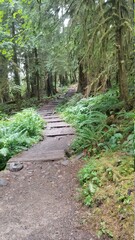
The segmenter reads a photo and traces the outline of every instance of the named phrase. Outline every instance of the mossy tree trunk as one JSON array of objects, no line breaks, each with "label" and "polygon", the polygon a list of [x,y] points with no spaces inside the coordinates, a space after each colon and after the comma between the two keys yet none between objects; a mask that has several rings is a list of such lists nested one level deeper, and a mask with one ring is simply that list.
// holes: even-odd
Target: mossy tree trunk
[{"label": "mossy tree trunk", "polygon": [[127,74],[125,65],[124,52],[122,44],[122,30],[121,28],[117,28],[116,31],[116,39],[117,53],[118,69],[118,80],[120,95],[120,99],[123,100],[124,100],[125,104],[129,104],[128,103],[129,96],[128,91]]},{"label": "mossy tree trunk", "polygon": [[124,101],[126,106],[128,106],[129,95],[128,88],[127,74],[126,65],[125,61],[126,61],[124,54],[125,55],[124,49],[125,43],[125,41],[123,31],[122,21],[123,19],[122,5],[121,1],[116,1],[116,0],[112,3],[114,4],[115,13],[117,17],[115,18],[114,18],[116,26],[116,50],[117,56],[118,74],[118,80],[120,96],[120,99]]},{"label": "mossy tree trunk", "polygon": [[7,63],[8,63],[5,57],[3,57],[0,53],[0,102],[7,102],[9,99],[9,87],[8,76],[8,72]]},{"label": "mossy tree trunk", "polygon": [[85,94],[87,85],[88,83],[87,79],[87,75],[84,70],[84,66],[82,62],[80,60],[79,65],[79,74],[78,87],[77,92],[79,92],[83,94]]},{"label": "mossy tree trunk", "polygon": [[34,49],[35,57],[35,70],[36,84],[36,91],[37,99],[40,100],[40,82],[39,67],[39,61],[37,48]]},{"label": "mossy tree trunk", "polygon": [[24,58],[25,56],[25,66],[26,78],[27,90],[26,95],[29,99],[30,97],[30,84],[29,71],[29,67],[28,56],[26,52]]},{"label": "mossy tree trunk", "polygon": [[[13,46],[13,58],[12,56],[13,64],[14,80],[16,86],[18,86],[18,89],[16,89],[14,94],[16,101],[20,100],[21,96],[20,89],[20,82],[19,67],[18,61],[17,50],[17,46],[15,40],[16,34],[15,23],[13,18],[12,23],[12,30]],[[13,14],[12,15],[13,17]]]}]

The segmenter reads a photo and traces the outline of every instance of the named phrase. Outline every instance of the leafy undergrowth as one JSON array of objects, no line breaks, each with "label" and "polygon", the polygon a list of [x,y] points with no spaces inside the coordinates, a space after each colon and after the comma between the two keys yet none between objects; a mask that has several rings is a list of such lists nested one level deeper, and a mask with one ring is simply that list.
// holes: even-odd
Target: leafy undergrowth
[{"label": "leafy undergrowth", "polygon": [[108,238],[124,240],[133,239],[133,188],[134,190],[133,181],[133,160],[135,143],[134,138],[135,137],[134,130],[135,111],[134,110],[126,112],[123,107],[123,103],[118,100],[117,95],[115,91],[109,91],[108,93],[88,98],[82,98],[81,94],[76,94],[69,102],[64,105],[59,107],[58,110],[66,120],[76,128],[76,138],[72,144],[72,148],[75,153],[83,151],[87,160],[87,164],[80,171],[78,175],[81,187],[79,197],[82,202],[86,205],[93,208],[91,210],[93,213],[93,219],[90,218],[90,224],[92,224],[94,229],[98,232],[98,235],[103,235]]},{"label": "leafy undergrowth", "polygon": [[27,108],[32,108],[36,109],[38,105],[39,107],[40,105],[40,101],[37,101],[37,98],[33,97],[34,98],[26,99],[28,100],[22,99],[21,100],[17,102],[13,101],[6,103],[0,103],[0,119],[3,114],[10,115],[11,115],[17,112]]},{"label": "leafy undergrowth", "polygon": [[8,160],[14,155],[18,153],[23,150],[25,150],[32,145],[40,140],[41,140],[41,131],[44,126],[44,122],[40,116],[32,109],[26,109],[22,111],[9,118],[5,115],[1,115],[0,126],[0,170],[4,169]]},{"label": "leafy undergrowth", "polygon": [[108,151],[110,152],[103,153],[95,157],[89,158],[87,156],[87,164],[82,168],[78,174],[79,182],[80,180],[81,189],[79,189],[79,199],[92,208],[91,213],[87,219],[87,221],[92,225],[92,229],[96,231],[98,236],[102,236],[103,235],[111,239],[119,240],[117,239],[126,240],[130,239],[133,240],[134,224],[134,195],[133,191],[134,187],[133,180],[134,182],[133,165],[133,161],[132,157],[121,152],[112,152]]},{"label": "leafy undergrowth", "polygon": [[72,147],[75,152],[80,152],[86,150],[89,155],[97,154],[104,150],[110,149],[115,151],[121,149],[126,152],[133,154],[134,123],[135,115],[135,111],[126,112],[123,108],[123,103],[118,100],[115,92],[111,91],[105,94],[94,97],[88,98],[80,98],[83,97],[79,94],[76,94],[69,102],[64,105],[59,107],[58,110],[66,120],[73,125],[76,129],[77,137],[73,143]]}]

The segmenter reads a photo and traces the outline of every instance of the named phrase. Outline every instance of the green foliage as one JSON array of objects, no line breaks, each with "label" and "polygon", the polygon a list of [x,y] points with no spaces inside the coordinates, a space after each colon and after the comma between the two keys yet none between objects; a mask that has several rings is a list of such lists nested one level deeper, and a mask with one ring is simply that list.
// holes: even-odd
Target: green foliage
[{"label": "green foliage", "polygon": [[106,119],[106,115],[103,114],[99,112],[91,111],[88,116],[88,118],[86,114],[86,120],[85,117],[82,121],[82,117],[78,117],[77,120],[77,136],[78,136],[72,145],[73,149],[77,152],[78,150],[81,151],[87,148],[90,152],[92,151],[98,150],[98,145],[101,140],[102,142],[102,139],[104,135],[104,129],[107,128]]},{"label": "green foliage", "polygon": [[[94,217],[89,221],[96,224],[96,231],[98,228],[98,236],[102,236],[112,238],[118,234],[116,230],[113,226],[116,221],[120,230],[124,225],[123,235],[132,236],[131,232],[129,230],[133,224],[133,194],[129,196],[128,192],[134,188],[133,183],[133,174],[134,168],[133,157],[135,148],[134,143],[135,134],[134,133],[134,126],[135,114],[134,110],[127,112],[123,110],[123,103],[119,101],[115,92],[110,91],[107,93],[85,99],[85,97],[78,102],[78,95],[71,99],[69,104],[67,103],[59,109],[62,115],[68,121],[76,128],[76,138],[71,145],[75,152],[83,151],[85,155],[85,161],[88,161],[79,172],[78,177],[81,186],[79,189],[79,198],[87,207],[92,207],[91,212]],[[95,217],[98,221],[95,223]],[[70,103],[74,103],[71,106]],[[121,217],[123,221],[120,221]],[[127,237],[129,240],[131,237]]]},{"label": "green foliage", "polygon": [[131,180],[129,179],[133,177],[133,168],[134,168],[133,164],[132,157],[122,155],[120,158],[119,153],[114,154],[116,153],[107,152],[102,154],[95,157],[90,157],[92,158],[87,157],[87,162],[81,170],[79,171],[78,176],[79,181],[81,186],[80,193],[80,197],[87,206],[97,206],[101,204],[101,205],[105,202],[108,195],[112,194],[111,191],[110,186],[111,186],[114,193],[114,201],[117,203],[121,202],[124,206],[128,206],[131,202],[131,198],[128,194],[127,196],[128,188],[132,188]]},{"label": "green foliage", "polygon": [[17,106],[13,103],[10,104],[2,103],[0,105],[0,115],[4,115],[5,114],[9,115],[13,112],[15,111],[16,107]]},{"label": "green foliage", "polygon": [[113,235],[108,229],[105,222],[103,221],[100,222],[100,227],[98,233],[97,232],[98,237],[104,236],[105,238],[105,236],[111,238],[109,239],[113,239]]},{"label": "green foliage", "polygon": [[0,112],[0,120],[5,119],[7,118],[7,114],[6,114],[1,111]]},{"label": "green foliage", "polygon": [[3,120],[0,121],[0,169],[3,169],[5,166],[7,161],[15,154],[21,151],[26,149],[41,139],[41,131],[44,126],[44,122],[38,114],[32,109],[27,109],[16,114],[11,118],[5,121]]},{"label": "green foliage", "polygon": [[72,145],[72,147],[75,152],[79,152],[85,150],[91,154],[99,153],[101,150],[105,150],[110,149],[114,151],[119,149],[123,149],[123,151],[129,152],[133,154],[134,127],[134,123],[135,115],[134,111],[127,112],[122,110],[123,103],[118,101],[117,95],[115,91],[110,91],[105,94],[101,94],[95,97],[83,98],[78,102],[78,96],[80,99],[80,95],[76,95],[67,103],[63,106],[57,109],[62,112],[62,116],[70,123],[76,128],[77,136]]},{"label": "green foliage", "polygon": [[[29,108],[37,109],[37,107],[39,107],[42,102],[37,101],[37,98],[35,97],[28,99],[22,99],[21,101],[15,102],[11,103],[13,102],[5,103],[0,103],[0,119],[5,116],[6,118],[7,114],[9,116],[15,113],[24,109]],[[45,100],[48,100],[46,96]]]},{"label": "green foliage", "polygon": [[97,191],[99,186],[101,186],[101,183],[99,174],[96,168],[96,164],[92,162],[91,163],[86,165],[83,169],[81,169],[78,175],[79,180],[82,187],[81,194],[81,198],[83,198],[84,202],[87,206],[92,206],[93,202],[93,197],[96,192]]}]

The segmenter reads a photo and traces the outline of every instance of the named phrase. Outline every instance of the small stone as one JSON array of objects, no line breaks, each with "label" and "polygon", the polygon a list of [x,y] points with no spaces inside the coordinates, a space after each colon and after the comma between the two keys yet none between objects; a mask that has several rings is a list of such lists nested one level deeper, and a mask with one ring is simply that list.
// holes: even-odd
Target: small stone
[{"label": "small stone", "polygon": [[7,169],[12,172],[16,172],[22,170],[23,168],[23,164],[21,163],[11,163],[7,165]]},{"label": "small stone", "polygon": [[61,162],[61,163],[63,166],[67,166],[69,162],[68,160],[64,160],[62,161]]},{"label": "small stone", "polygon": [[62,178],[62,175],[58,175],[58,178]]},{"label": "small stone", "polygon": [[18,177],[15,175],[12,177],[15,179]]},{"label": "small stone", "polygon": [[0,179],[0,186],[7,186],[8,182],[4,179]]},{"label": "small stone", "polygon": [[65,151],[65,155],[69,158],[72,156],[72,152],[70,148],[68,148],[63,151]]}]

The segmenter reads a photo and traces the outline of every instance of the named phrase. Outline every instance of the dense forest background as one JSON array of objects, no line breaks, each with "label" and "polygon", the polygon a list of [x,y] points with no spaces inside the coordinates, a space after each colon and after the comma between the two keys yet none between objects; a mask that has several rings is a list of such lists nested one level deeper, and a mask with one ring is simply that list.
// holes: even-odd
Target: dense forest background
[{"label": "dense forest background", "polygon": [[60,98],[62,88],[62,94],[72,83],[77,92],[72,97],[65,94],[62,103],[56,109],[64,120],[72,125],[76,131],[76,136],[66,157],[81,153],[86,164],[78,173],[78,179],[80,183],[79,195],[78,199],[90,208],[90,213],[87,207],[87,221],[82,221],[82,226],[87,222],[99,237],[103,235],[105,239],[124,240],[133,239],[134,223],[134,181],[135,159],[135,37],[135,0],[0,0],[0,171],[5,169],[9,159],[21,151],[26,150],[34,144],[43,139],[42,130],[46,124],[34,108],[44,105],[53,97]]},{"label": "dense forest background", "polygon": [[133,106],[134,89],[133,91],[135,65],[134,34],[134,2],[131,0],[99,0],[101,1],[93,0],[54,0],[0,0],[0,103],[14,101],[18,102],[23,98],[28,98],[35,97],[39,100],[45,95],[50,96],[56,93],[58,86],[65,86],[71,83],[78,83],[78,91],[87,96],[94,95],[98,92],[103,93],[110,89],[115,89],[119,97],[124,103],[125,109],[131,109]]}]

